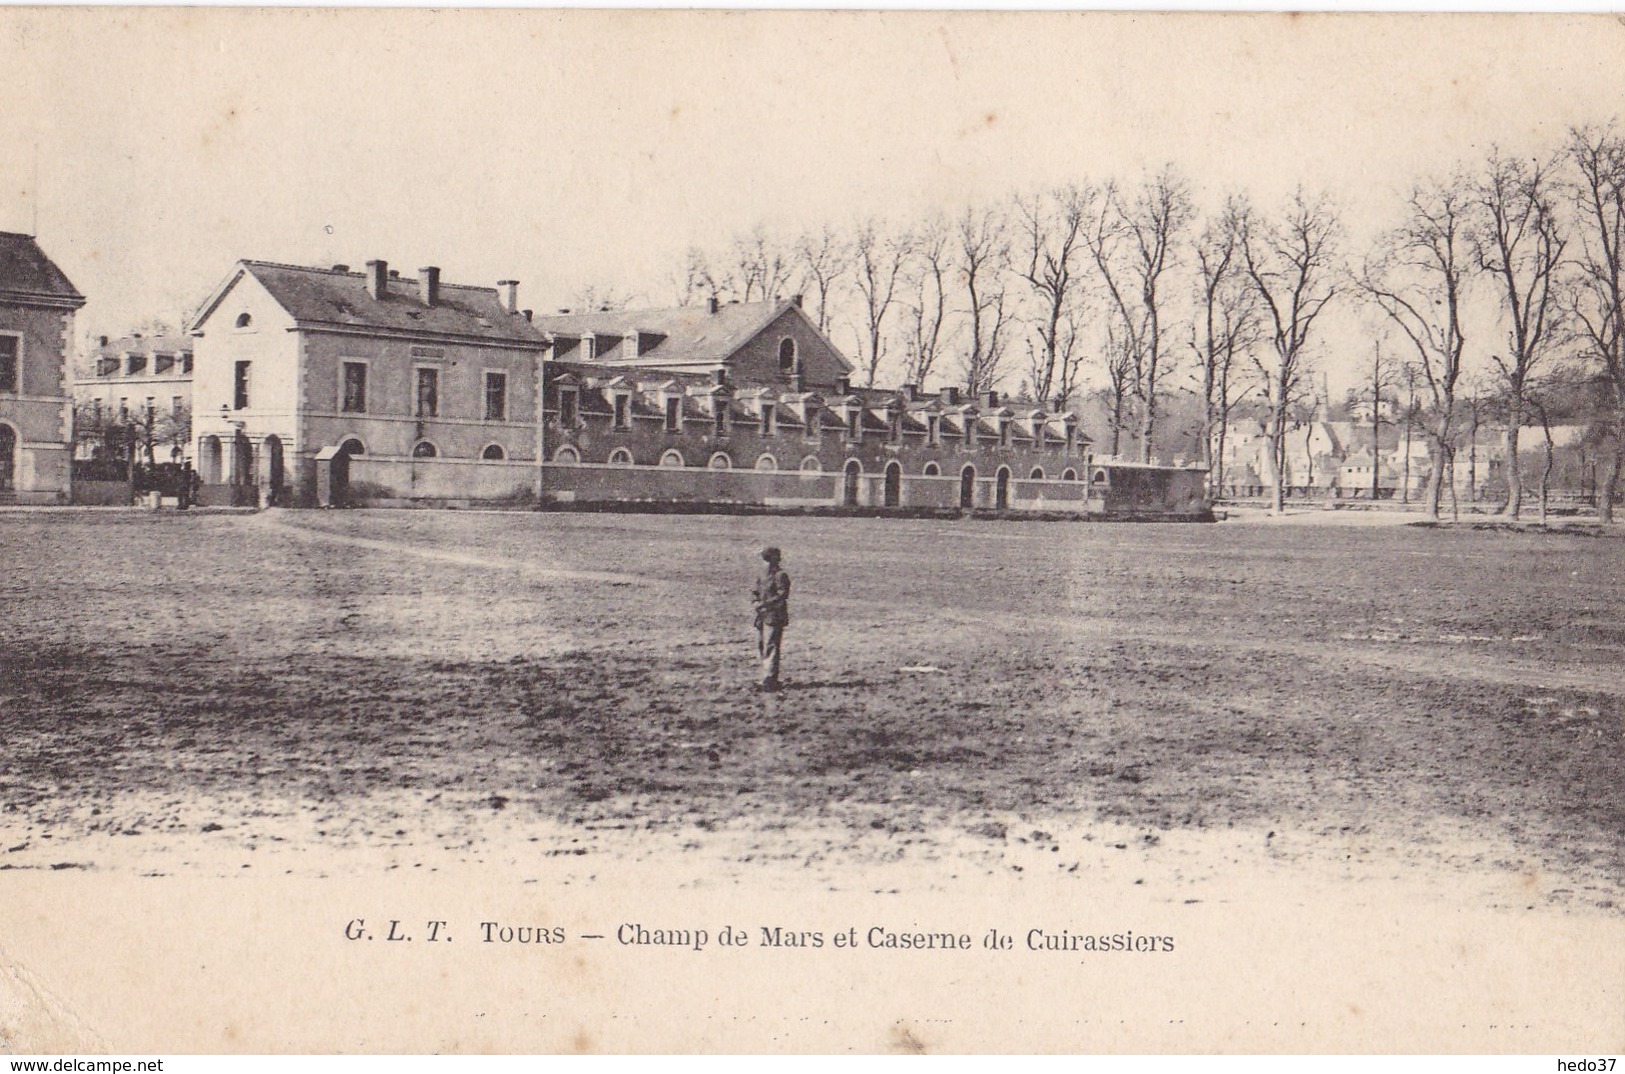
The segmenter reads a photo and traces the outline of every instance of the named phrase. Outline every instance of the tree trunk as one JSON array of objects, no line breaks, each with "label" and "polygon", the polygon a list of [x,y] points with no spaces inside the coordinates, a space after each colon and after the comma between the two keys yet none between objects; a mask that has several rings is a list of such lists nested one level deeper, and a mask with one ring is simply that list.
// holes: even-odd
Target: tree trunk
[{"label": "tree trunk", "polygon": [[1500,513],[1518,520],[1522,505],[1522,492],[1521,469],[1519,462],[1519,427],[1521,420],[1521,408],[1515,407],[1508,419],[1505,433],[1507,482],[1508,486],[1507,499]]},{"label": "tree trunk", "polygon": [[[1426,516],[1428,520],[1435,522],[1439,520],[1444,483],[1444,461],[1446,457],[1446,446],[1444,438],[1429,431],[1430,453],[1433,457],[1434,461],[1428,480],[1426,503],[1427,505]],[[1451,487],[1453,496],[1454,483],[1452,475]]]},{"label": "tree trunk", "polygon": [[1615,445],[1612,452],[1607,456],[1608,466],[1605,479],[1598,481],[1596,491],[1598,521],[1607,524],[1614,522],[1614,505],[1617,499],[1619,478],[1622,469],[1625,465],[1625,429],[1620,434],[1616,434]]}]

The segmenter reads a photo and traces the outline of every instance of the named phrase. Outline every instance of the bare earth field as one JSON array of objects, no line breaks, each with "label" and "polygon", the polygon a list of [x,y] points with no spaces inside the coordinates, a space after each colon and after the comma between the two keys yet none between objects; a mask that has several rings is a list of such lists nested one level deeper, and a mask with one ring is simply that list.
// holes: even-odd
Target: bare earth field
[{"label": "bare earth field", "polygon": [[[1165,526],[655,516],[273,511],[259,515],[9,514],[0,517],[0,826],[0,891],[83,896],[98,879],[243,890],[246,876],[373,884],[386,875],[494,876],[547,885],[633,877],[726,899],[731,888],[949,899],[961,889],[997,905],[1027,889],[1144,892],[1145,906],[1261,905],[1259,890],[1365,891],[1351,903],[1379,913],[1393,890],[1415,891],[1433,909],[1602,922],[1614,937],[1625,906],[1625,541],[1620,533],[1267,524]],[[764,543],[781,544],[795,585],[782,695],[756,694],[748,590]],[[1152,1043],[1217,1048],[1211,1037],[1173,1036]],[[708,1038],[664,1037],[668,1047],[704,1047]]]}]

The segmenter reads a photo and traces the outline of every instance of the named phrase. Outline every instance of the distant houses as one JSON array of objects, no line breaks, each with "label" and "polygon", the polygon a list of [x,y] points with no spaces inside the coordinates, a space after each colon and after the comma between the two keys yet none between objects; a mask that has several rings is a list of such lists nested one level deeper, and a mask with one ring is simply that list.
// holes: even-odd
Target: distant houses
[{"label": "distant houses", "polygon": [[75,313],[86,300],[31,236],[0,231],[0,503],[38,504],[67,502],[71,489],[72,410],[69,363]]}]

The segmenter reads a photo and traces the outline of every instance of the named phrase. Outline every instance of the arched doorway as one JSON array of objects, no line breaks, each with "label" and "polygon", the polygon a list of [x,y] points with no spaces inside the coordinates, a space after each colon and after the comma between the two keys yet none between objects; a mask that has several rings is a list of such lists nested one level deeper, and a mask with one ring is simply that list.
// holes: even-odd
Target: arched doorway
[{"label": "arched doorway", "polygon": [[216,485],[221,483],[223,458],[222,446],[219,437],[215,435],[209,435],[202,438],[199,448],[199,478],[202,483]]},{"label": "arched doorway", "polygon": [[960,493],[959,504],[962,509],[969,509],[974,507],[975,493],[975,466],[967,465],[962,469],[960,477]]},{"label": "arched doorway", "polygon": [[0,424],[0,492],[13,492],[16,486],[17,448],[17,436],[15,431],[10,425]]},{"label": "arched doorway", "polygon": [[846,464],[844,472],[844,492],[843,501],[846,506],[857,506],[859,501],[859,493],[862,470],[861,464],[855,460],[851,460]]},{"label": "arched doorway", "polygon": [[278,497],[285,483],[283,447],[280,438],[275,433],[265,437],[262,446],[259,471],[259,483],[268,491],[274,502]]},{"label": "arched doorway", "polygon": [[884,507],[900,507],[901,481],[901,467],[898,462],[892,461],[886,466],[884,481]]},{"label": "arched doorway", "polygon": [[1007,510],[1009,506],[1009,495],[1011,472],[1008,467],[1000,467],[996,474],[995,501],[995,509],[1000,511]]},{"label": "arched doorway", "polygon": [[236,485],[251,485],[253,481],[253,454],[251,444],[240,431],[233,440],[231,481]]}]

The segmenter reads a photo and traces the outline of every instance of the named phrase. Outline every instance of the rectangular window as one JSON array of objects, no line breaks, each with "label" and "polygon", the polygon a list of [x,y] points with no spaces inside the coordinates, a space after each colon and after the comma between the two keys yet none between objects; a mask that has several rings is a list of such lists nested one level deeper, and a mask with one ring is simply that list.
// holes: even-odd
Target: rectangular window
[{"label": "rectangular window", "polygon": [[182,356],[182,372],[187,375],[193,374],[193,354],[187,353]]},{"label": "rectangular window", "polygon": [[127,356],[126,371],[126,375],[133,375],[139,372],[143,372],[147,367],[147,357],[143,354],[132,354]]},{"label": "rectangular window", "polygon": [[975,434],[975,418],[968,414],[962,417],[963,427],[963,443],[967,446],[973,445]]},{"label": "rectangular window", "polygon": [[19,338],[15,336],[0,335],[0,392],[15,394],[19,392]]},{"label": "rectangular window", "polygon": [[127,397],[120,397],[119,402],[119,420],[123,422],[127,421],[129,416],[128,401]]},{"label": "rectangular window", "polygon": [[929,444],[936,445],[940,443],[940,416],[932,414],[927,416],[927,439]]},{"label": "rectangular window", "polygon": [[234,382],[234,409],[241,410],[249,407],[250,372],[252,362],[246,361],[237,361],[235,365]]},{"label": "rectangular window", "polygon": [[681,401],[679,397],[672,396],[665,399],[665,427],[667,432],[677,432],[681,430]]},{"label": "rectangular window", "polygon": [[506,372],[485,372],[485,421],[506,421],[506,402],[507,380]]},{"label": "rectangular window", "polygon": [[614,424],[616,428],[621,429],[629,428],[630,422],[630,396],[618,393],[614,398]]},{"label": "rectangular window", "polygon": [[715,404],[714,417],[714,432],[716,436],[724,436],[728,433],[726,404],[718,399]]},{"label": "rectangular window", "polygon": [[171,371],[175,364],[175,357],[172,355],[164,355],[160,354],[154,356],[154,366],[153,370],[155,374],[163,374]]},{"label": "rectangular window", "polygon": [[561,427],[572,428],[578,424],[578,393],[573,389],[562,389],[560,393],[559,420]]},{"label": "rectangular window", "polygon": [[862,427],[862,413],[861,409],[853,409],[848,416],[848,435],[850,439],[855,440],[861,439]]},{"label": "rectangular window", "polygon": [[1011,435],[1010,422],[1002,418],[999,423],[999,438],[1001,446],[1008,446],[1011,441]]},{"label": "rectangular window", "polygon": [[416,388],[416,406],[415,413],[417,417],[438,417],[438,369],[421,367],[417,369]]},{"label": "rectangular window", "polygon": [[367,366],[365,362],[342,362],[342,388],[341,411],[347,413],[365,413],[367,393]]},{"label": "rectangular window", "polygon": [[764,403],[762,407],[762,417],[761,428],[763,436],[773,436],[776,432],[776,409],[773,403]]},{"label": "rectangular window", "polygon": [[171,417],[179,417],[183,408],[183,396],[172,396],[171,403]]},{"label": "rectangular window", "polygon": [[149,419],[154,415],[155,411],[156,397],[146,397],[145,404],[145,414]]}]

